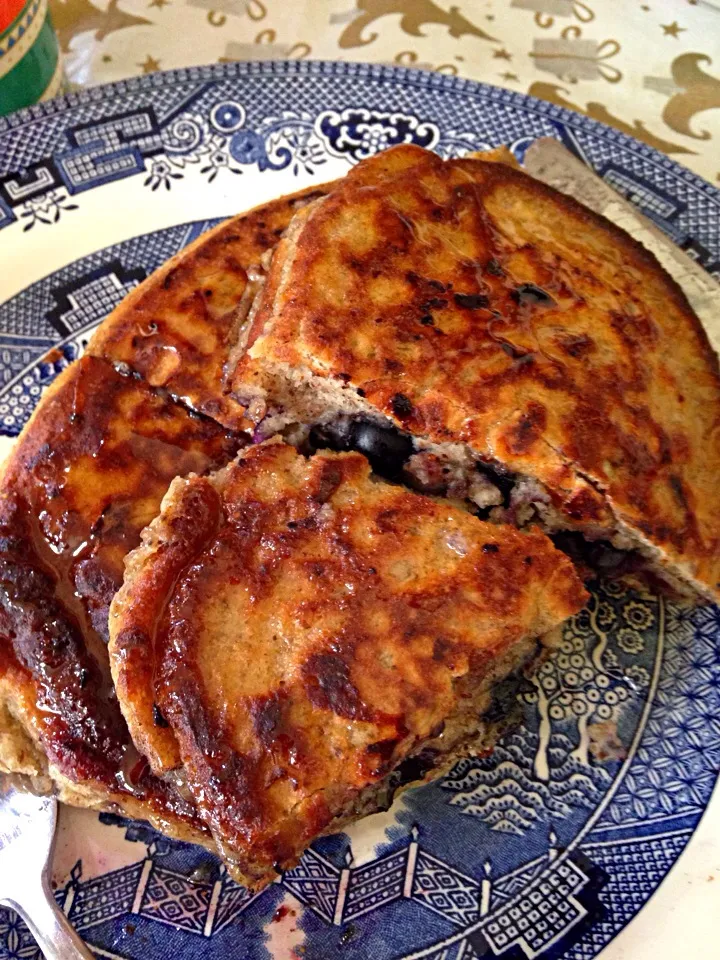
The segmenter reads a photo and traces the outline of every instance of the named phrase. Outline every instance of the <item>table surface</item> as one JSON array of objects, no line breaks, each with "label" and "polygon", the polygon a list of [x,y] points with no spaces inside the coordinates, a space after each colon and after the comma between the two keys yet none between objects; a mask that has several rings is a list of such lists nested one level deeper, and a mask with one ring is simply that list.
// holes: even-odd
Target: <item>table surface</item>
[{"label": "table surface", "polygon": [[65,57],[69,82],[83,87],[172,67],[238,60],[322,58],[394,63],[457,74],[541,97],[617,127],[666,152],[715,184],[720,182],[720,0],[459,0],[350,0],[51,0],[50,7]]}]

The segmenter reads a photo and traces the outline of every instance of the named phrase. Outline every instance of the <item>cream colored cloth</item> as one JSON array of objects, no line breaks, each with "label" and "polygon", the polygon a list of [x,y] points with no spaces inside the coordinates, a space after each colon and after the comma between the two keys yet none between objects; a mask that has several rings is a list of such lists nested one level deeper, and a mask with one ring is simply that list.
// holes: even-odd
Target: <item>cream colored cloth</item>
[{"label": "cream colored cloth", "polygon": [[397,63],[456,74],[532,94],[579,111],[636,136],[677,159],[713,183],[720,182],[720,0],[304,0],[51,0],[52,15],[66,54],[66,70],[71,83],[84,86],[168,68],[242,59],[315,58]]}]

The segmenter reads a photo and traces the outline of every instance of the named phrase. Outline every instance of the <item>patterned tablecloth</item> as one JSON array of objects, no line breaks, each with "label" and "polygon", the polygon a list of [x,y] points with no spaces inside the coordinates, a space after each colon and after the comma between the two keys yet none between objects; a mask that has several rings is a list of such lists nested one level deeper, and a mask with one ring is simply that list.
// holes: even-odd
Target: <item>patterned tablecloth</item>
[{"label": "patterned tablecloth", "polygon": [[461,75],[532,94],[576,110],[632,134],[678,159],[713,183],[720,180],[720,0],[461,0],[457,6],[445,0],[91,0],[51,0],[50,7],[65,57],[69,81],[82,87],[166,68],[242,59],[315,58],[397,63]]}]

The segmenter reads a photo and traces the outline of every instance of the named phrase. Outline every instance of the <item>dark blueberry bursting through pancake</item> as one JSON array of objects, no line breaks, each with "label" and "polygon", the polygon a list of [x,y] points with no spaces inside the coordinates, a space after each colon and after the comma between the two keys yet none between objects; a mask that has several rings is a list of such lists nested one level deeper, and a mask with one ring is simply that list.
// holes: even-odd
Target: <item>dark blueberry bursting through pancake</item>
[{"label": "dark blueberry bursting through pancake", "polygon": [[[426,479],[411,470],[411,457],[419,451],[410,435],[389,424],[385,425],[369,419],[340,416],[328,423],[314,426],[310,431],[307,453],[321,449],[361,452],[368,459],[375,473],[388,480],[405,483],[415,489],[436,495],[448,495],[447,486],[431,487]],[[647,575],[646,563],[640,555],[630,551],[619,550],[606,540],[588,540],[582,534],[568,530],[550,534],[555,545],[572,559],[584,579],[591,580],[597,577],[616,578],[631,574]],[[475,471],[493,484],[502,496],[502,512],[509,513],[528,498],[524,493],[514,505],[512,496],[519,478],[491,464],[475,462]],[[397,394],[390,400],[398,416],[409,407],[408,414],[413,410],[412,405],[403,394]],[[492,507],[479,507],[468,500],[466,504],[470,510],[482,519],[493,519]],[[529,523],[543,522],[539,516],[533,516]],[[486,544],[487,552],[494,551],[496,545]]]},{"label": "dark blueberry bursting through pancake", "polygon": [[390,775],[389,779],[390,795],[387,800],[392,803],[392,795],[399,787],[422,780],[436,765],[440,751],[426,749],[413,756],[409,757],[402,761]]},{"label": "dark blueberry bursting through pancake", "polygon": [[367,457],[376,473],[389,479],[398,479],[402,472],[403,467],[414,451],[413,441],[410,437],[392,426],[384,426],[372,421],[360,418],[356,419],[341,417],[328,424],[314,427],[310,434],[310,445],[315,449],[327,448],[339,451],[355,450]]},{"label": "dark blueberry bursting through pancake", "polygon": [[[410,435],[390,424],[382,424],[366,418],[341,416],[327,423],[315,425],[310,431],[308,442],[303,448],[303,452],[311,453],[319,449],[360,452],[369,460],[374,472],[385,479],[406,483],[414,489],[431,493],[447,494],[449,481],[444,475],[448,473],[449,468],[444,468],[440,483],[432,484],[408,463],[412,456],[420,451]],[[479,462],[474,465],[477,474],[487,479],[502,494],[502,505],[508,508],[515,479],[508,474],[496,471],[492,466]],[[402,394],[397,394],[390,400],[397,417],[409,417],[413,410],[412,402]],[[473,507],[473,512],[484,518],[488,517],[489,509]]]},{"label": "dark blueberry bursting through pancake", "polygon": [[618,577],[631,573],[640,572],[645,561],[637,554],[616,548],[606,540],[590,541],[577,532],[564,531],[551,535],[551,539],[557,547],[569,556],[579,570],[591,576]]},{"label": "dark blueberry bursting through pancake", "polygon": [[412,415],[413,409],[413,404],[407,396],[401,393],[396,393],[391,400],[391,406],[394,414],[400,419],[404,419]]},{"label": "dark blueberry bursting through pancake", "polygon": [[[513,727],[517,721],[519,710],[519,695],[533,688],[522,671],[516,671],[495,683],[492,689],[492,700],[489,707],[482,712],[482,718],[493,724],[501,725],[503,730]],[[384,806],[390,806],[398,789],[411,784],[421,782],[436,766],[443,753],[441,742],[443,731],[443,724],[431,735],[440,739],[438,747],[430,745],[403,760],[387,778],[387,793]]]}]

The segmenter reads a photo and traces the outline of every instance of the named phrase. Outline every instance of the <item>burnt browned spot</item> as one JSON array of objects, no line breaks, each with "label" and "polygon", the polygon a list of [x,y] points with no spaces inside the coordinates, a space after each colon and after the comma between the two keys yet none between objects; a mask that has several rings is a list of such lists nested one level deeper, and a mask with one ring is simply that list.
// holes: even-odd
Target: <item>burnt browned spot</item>
[{"label": "burnt browned spot", "polygon": [[379,531],[384,533],[393,531],[397,529],[398,524],[399,510],[390,508],[379,512],[376,519],[376,524]]},{"label": "burnt browned spot", "polygon": [[525,283],[520,285],[511,291],[511,297],[517,304],[524,304],[548,306],[553,305],[555,302],[551,295],[535,284],[531,283]]},{"label": "burnt browned spot", "polygon": [[436,309],[442,309],[448,306],[448,301],[446,298],[436,297],[431,297],[420,304],[420,310],[426,311]]},{"label": "burnt browned spot", "polygon": [[631,347],[636,347],[644,343],[653,344],[657,341],[657,330],[651,320],[646,315],[635,316],[623,315],[611,310],[611,326]]},{"label": "burnt browned spot", "polygon": [[412,403],[408,397],[401,393],[397,393],[390,399],[390,405],[393,412],[399,419],[404,420],[411,416],[414,408]]},{"label": "burnt browned spot", "polygon": [[350,669],[348,664],[339,653],[313,654],[302,667],[302,672],[304,687],[309,699],[315,706],[332,712],[346,719],[355,720],[372,720],[372,715],[363,701],[358,690],[350,679]]},{"label": "burnt browned spot", "polygon": [[504,276],[504,272],[498,260],[492,258],[486,262],[485,268],[486,272],[491,275],[496,277],[500,277]]},{"label": "burnt browned spot", "polygon": [[445,637],[439,637],[434,640],[433,647],[433,660],[437,662],[443,662],[452,649],[452,645]]},{"label": "burnt browned spot", "polygon": [[558,337],[558,343],[561,349],[568,355],[574,358],[578,358],[586,355],[594,351],[595,347],[595,343],[591,337],[585,334],[574,335],[572,334],[565,334]]},{"label": "burnt browned spot", "polygon": [[509,429],[507,441],[509,449],[515,454],[524,454],[528,452],[539,438],[546,426],[547,418],[545,408],[537,402],[530,402],[526,412],[522,414],[517,423]]},{"label": "burnt browned spot", "polygon": [[688,504],[681,478],[674,474],[671,474],[669,478],[669,484],[676,499],[679,505],[684,509],[688,509]]},{"label": "burnt browned spot", "polygon": [[338,466],[328,459],[323,463],[316,480],[316,486],[312,496],[314,500],[320,503],[324,503],[329,500],[342,481],[342,472]]},{"label": "burnt browned spot", "polygon": [[[660,444],[659,456],[655,455],[642,437],[628,433],[624,433],[619,436],[619,440],[623,454],[625,454],[625,463],[628,468],[640,474],[650,475],[657,466],[658,462],[667,462],[669,452],[663,443],[662,438],[659,438]],[[648,427],[653,426],[648,421]],[[641,494],[641,490],[635,491]]]},{"label": "burnt browned spot", "polygon": [[276,693],[270,696],[256,698],[252,703],[250,709],[254,728],[259,740],[264,746],[268,747],[274,742],[281,731],[282,725],[284,703],[281,700],[280,694]]},{"label": "burnt browned spot", "polygon": [[486,309],[489,305],[489,296],[476,293],[455,293],[453,296],[456,304],[460,307],[466,309]]}]

